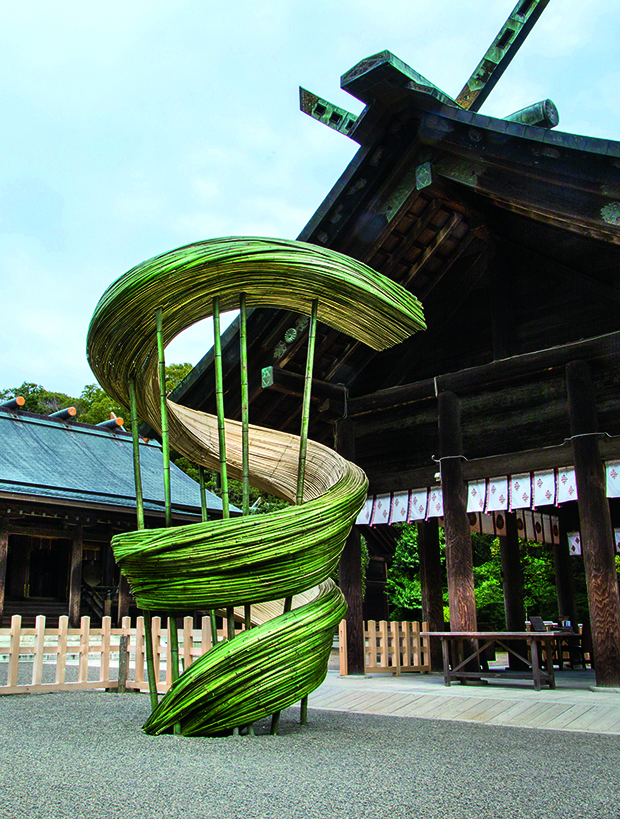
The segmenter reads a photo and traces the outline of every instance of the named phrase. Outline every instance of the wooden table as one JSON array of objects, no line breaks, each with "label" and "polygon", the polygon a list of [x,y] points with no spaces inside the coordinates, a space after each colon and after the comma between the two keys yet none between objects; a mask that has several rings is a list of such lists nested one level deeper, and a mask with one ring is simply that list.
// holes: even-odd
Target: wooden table
[{"label": "wooden table", "polygon": [[[449,686],[451,682],[457,680],[463,683],[470,679],[494,678],[517,679],[532,679],[536,690],[541,690],[542,685],[548,685],[550,689],[555,689],[555,682],[553,662],[553,643],[559,638],[568,636],[563,632],[421,632],[421,636],[435,637],[441,640],[442,648],[445,684]],[[502,671],[495,669],[484,669],[480,667],[480,655],[492,644],[496,644],[523,662],[529,670],[524,672]],[[530,649],[530,658],[523,656],[514,644],[515,641],[526,642]],[[541,667],[540,642],[546,646],[545,668]],[[453,644],[452,658],[460,657],[450,662],[450,643]]]}]

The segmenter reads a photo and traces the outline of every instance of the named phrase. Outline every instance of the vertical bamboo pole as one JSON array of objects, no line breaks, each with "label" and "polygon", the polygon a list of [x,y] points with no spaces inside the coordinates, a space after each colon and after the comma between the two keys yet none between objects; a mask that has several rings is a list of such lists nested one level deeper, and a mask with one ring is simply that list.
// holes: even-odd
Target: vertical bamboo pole
[{"label": "vertical bamboo pole", "polygon": [[[220,301],[219,296],[214,296],[213,301],[214,351],[214,357],[216,388],[216,407],[218,426],[219,457],[222,504],[222,517],[227,520],[230,516],[226,457],[225,424],[223,392],[223,376],[220,319]],[[233,625],[232,632],[234,636],[234,611],[233,607],[227,607],[227,628],[229,639],[231,632],[231,620]]]},{"label": "vertical bamboo pole", "polygon": [[173,683],[179,678],[179,662],[178,639],[178,629],[176,617],[171,614],[168,618],[168,638],[170,642],[171,666],[171,680]]},{"label": "vertical bamboo pole", "polygon": [[[170,674],[172,685],[179,677],[179,661],[178,638],[178,631],[176,618],[173,613],[168,615],[168,637],[170,652]],[[174,723],[173,732],[176,736],[181,734],[181,722]]]},{"label": "vertical bamboo pole", "polygon": [[[130,413],[132,428],[134,475],[136,494],[137,529],[141,530],[145,528],[139,445],[137,402],[135,383],[135,378],[131,377],[129,383]],[[143,611],[144,622],[146,635],[146,650],[147,672],[151,705],[153,711],[158,705],[157,682],[155,674],[151,622],[151,611]]]},{"label": "vertical bamboo pole", "polygon": [[[246,293],[240,293],[240,361],[242,438],[242,512],[244,516],[249,515],[250,507],[249,458],[249,396],[248,373],[247,336],[247,314]],[[244,604],[244,630],[251,630],[251,604]],[[249,736],[254,734],[254,728],[252,723],[247,726]]]},{"label": "vertical bamboo pole", "polygon": [[[205,522],[208,520],[208,514],[206,492],[205,470],[203,466],[199,464],[199,479],[201,502],[202,521]],[[210,609],[209,613],[211,629],[211,638],[213,647],[217,646],[217,627],[215,611]]]},{"label": "vertical bamboo pole", "polygon": [[249,479],[249,398],[248,375],[247,336],[247,320],[246,293],[240,293],[240,352],[241,374],[241,409],[242,431],[242,486],[243,496],[242,507],[243,515],[249,515],[249,492],[250,488]]},{"label": "vertical bamboo pole", "polygon": [[199,465],[198,469],[199,475],[199,480],[201,503],[202,521],[205,522],[208,520],[208,514],[206,492],[206,488],[205,471],[203,466]]},{"label": "vertical bamboo pole", "polygon": [[161,418],[161,427],[164,485],[165,513],[165,524],[167,528],[172,524],[170,473],[170,456],[168,432],[168,420],[166,394],[165,371],[165,358],[163,338],[163,327],[162,310],[158,307],[156,314],[157,343],[159,363],[160,396]]},{"label": "vertical bamboo pole", "polygon": [[[318,299],[314,299],[312,303],[310,321],[308,333],[308,344],[302,407],[302,420],[300,434],[300,441],[298,475],[296,495],[296,505],[301,505],[303,501],[308,432],[309,426],[310,407],[315,348],[318,307]],[[308,699],[306,695],[301,701],[300,720],[301,724],[307,724],[307,705]],[[280,712],[276,712],[272,716],[271,728],[270,733],[273,735],[277,734],[280,716]],[[292,609],[292,597],[286,597],[284,605],[284,614]]]},{"label": "vertical bamboo pole", "polygon": [[216,388],[216,407],[218,423],[219,457],[222,500],[222,516],[225,520],[230,517],[229,508],[228,483],[227,477],[226,458],[225,427],[223,389],[222,355],[220,329],[220,299],[217,295],[213,300],[214,353],[214,357]]},{"label": "vertical bamboo pole", "polygon": [[135,385],[135,378],[132,376],[129,381],[130,412],[132,429],[133,453],[134,478],[136,495],[137,530],[144,530],[144,511],[139,444],[139,439],[136,390]]},{"label": "vertical bamboo pole", "polygon": [[311,393],[315,346],[318,306],[318,298],[312,301],[311,314],[308,337],[308,345],[302,411],[302,421],[300,435],[300,444],[296,504],[300,505],[303,501],[303,495],[309,422]]},{"label": "vertical bamboo pole", "polygon": [[217,625],[215,610],[211,609],[209,613],[210,617],[210,621],[212,642],[212,647],[216,647],[218,642]]},{"label": "vertical bamboo pole", "polygon": [[[170,454],[168,430],[168,419],[166,389],[165,356],[163,334],[163,311],[159,307],[156,311],[156,324],[160,390],[161,424],[162,450],[164,478],[165,522],[166,529],[172,524],[171,484],[170,475]],[[170,614],[168,620],[168,639],[170,648],[171,666],[171,681],[178,679],[178,637],[176,619]],[[176,723],[173,730],[175,734],[180,734],[181,730],[180,723]]]},{"label": "vertical bamboo pole", "polygon": [[[312,379],[314,360],[318,306],[318,299],[315,299],[312,304],[311,320],[309,328],[308,347],[303,398],[302,417],[297,493],[296,502],[299,506],[303,501],[303,496],[309,422]],[[307,725],[308,695],[301,699],[300,708],[300,724]]]},{"label": "vertical bamboo pole", "polygon": [[150,611],[144,611],[145,646],[146,652],[147,668],[149,684],[149,692],[152,711],[156,708],[158,703],[157,684],[157,680],[155,674],[153,645],[152,630],[152,615]]}]

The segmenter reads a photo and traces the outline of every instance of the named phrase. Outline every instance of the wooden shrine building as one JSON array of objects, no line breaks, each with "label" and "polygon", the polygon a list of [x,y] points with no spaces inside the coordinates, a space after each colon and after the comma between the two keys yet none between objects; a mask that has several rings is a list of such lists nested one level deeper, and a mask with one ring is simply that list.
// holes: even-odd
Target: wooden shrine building
[{"label": "wooden shrine building", "polygon": [[[598,686],[620,686],[620,608],[612,526],[620,527],[620,492],[615,481],[620,451],[620,143],[554,131],[558,118],[554,104],[547,100],[501,120],[466,109],[386,50],[360,62],[342,77],[342,87],[366,105],[359,118],[302,89],[302,109],[359,143],[359,150],[300,235],[301,240],[340,251],[362,261],[411,290],[424,304],[428,330],[385,352],[377,353],[320,324],[316,344],[310,436],[337,449],[363,467],[371,483],[365,523],[379,524],[377,504],[383,504],[388,520],[418,520],[425,617],[434,631],[443,627],[436,519],[445,526],[451,628],[458,631],[477,630],[470,533],[482,514],[494,513],[501,539],[508,629],[524,629],[523,597],[518,552],[519,524],[552,528],[562,617],[576,621],[567,533],[579,532],[584,557]],[[254,310],[248,318],[252,423],[299,432],[307,318],[282,311]],[[349,603],[349,669],[363,670],[361,581],[358,525],[349,539],[341,565],[341,585]],[[215,400],[211,350],[175,392],[174,400],[213,413]],[[227,417],[240,417],[237,326],[233,324],[223,337]],[[378,524],[375,531],[386,549],[390,545]],[[507,35],[500,33],[494,54]]]},{"label": "wooden shrine building", "polygon": [[[114,609],[108,601],[107,609],[116,617],[129,613],[130,599],[126,582],[121,583],[110,545],[114,533],[136,529],[136,507],[131,436],[113,421],[98,426],[75,422],[66,410],[49,417],[22,411],[14,400],[0,409],[0,619],[7,624],[12,614],[21,614],[26,622],[43,613],[51,620],[68,613],[72,625],[78,626],[81,613],[99,617],[106,608],[106,599],[118,601]],[[164,496],[161,446],[155,441],[140,441],[140,453],[147,528],[164,526]],[[174,524],[200,521],[201,502],[199,485],[173,464],[170,468]],[[206,494],[210,517],[221,517],[221,500],[211,493]]]}]

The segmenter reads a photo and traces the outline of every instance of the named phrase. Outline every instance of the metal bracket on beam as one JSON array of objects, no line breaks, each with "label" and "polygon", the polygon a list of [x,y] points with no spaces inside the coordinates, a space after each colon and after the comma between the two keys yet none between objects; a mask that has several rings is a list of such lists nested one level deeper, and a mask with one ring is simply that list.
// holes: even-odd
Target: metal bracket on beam
[{"label": "metal bracket on beam", "polygon": [[416,167],[415,173],[416,179],[416,189],[419,191],[431,185],[433,181],[431,162],[426,162]]},{"label": "metal bracket on beam", "polygon": [[300,110],[331,128],[348,136],[358,118],[356,115],[329,102],[308,91],[300,86]]}]

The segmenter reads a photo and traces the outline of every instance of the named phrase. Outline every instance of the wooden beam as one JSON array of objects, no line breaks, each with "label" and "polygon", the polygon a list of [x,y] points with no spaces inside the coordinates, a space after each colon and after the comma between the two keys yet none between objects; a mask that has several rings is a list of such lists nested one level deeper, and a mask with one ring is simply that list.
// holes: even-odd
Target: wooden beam
[{"label": "wooden beam", "polygon": [[[402,286],[407,288],[412,282],[415,291],[415,278],[425,267],[450,236],[453,231],[460,225],[463,219],[459,214],[452,214],[445,225],[436,235],[423,252],[419,260],[415,262],[401,282]],[[432,288],[427,285],[420,292],[420,298],[424,298]]]},{"label": "wooden beam", "polygon": [[69,621],[71,628],[79,628],[80,620],[81,596],[82,570],[83,548],[83,532],[82,525],[78,524],[74,533],[72,544],[69,583]]},{"label": "wooden beam", "polygon": [[586,574],[597,687],[620,687],[620,600],[618,586],[618,576],[615,565],[615,547],[605,483],[605,470],[599,453],[597,411],[588,365],[582,361],[572,361],[566,368],[567,389],[581,529],[582,550]]},{"label": "wooden beam", "polygon": [[[262,369],[261,389],[269,389],[289,395],[299,397],[303,396],[305,379],[303,375],[275,367],[270,366]],[[319,380],[312,378],[312,398],[317,401],[327,399],[335,399],[343,403],[346,398],[346,389],[343,385]]]},{"label": "wooden beam", "polygon": [[[384,275],[390,277],[394,269],[407,254],[419,239],[422,234],[445,205],[440,199],[431,199],[425,208],[409,230],[382,266],[380,272]],[[391,234],[398,233],[395,227]]]},{"label": "wooden beam", "polygon": [[441,481],[443,498],[450,621],[450,630],[475,632],[477,627],[470,523],[466,510],[466,485],[463,479],[462,470],[463,449],[458,398],[452,392],[441,392],[438,397]]},{"label": "wooden beam", "polygon": [[[8,533],[11,534],[52,539],[67,539],[72,540],[74,535],[74,529],[55,529],[51,527],[41,526],[36,525],[32,527],[15,523],[7,520]],[[103,540],[103,538],[88,538],[92,540]]]},{"label": "wooden beam", "polygon": [[[468,460],[463,462],[462,469],[464,480],[474,480],[491,477],[574,465],[574,455],[569,441],[565,444]],[[437,463],[415,469],[394,472],[374,470],[360,459],[360,464],[365,470],[369,478],[369,494],[377,494],[393,491],[399,491],[433,485],[436,481],[434,476],[437,471]],[[613,460],[620,459],[620,437],[609,439],[605,438],[599,444],[602,460]]]},{"label": "wooden beam", "polygon": [[[355,675],[365,675],[365,662],[361,552],[360,533],[358,527],[354,525],[346,541],[339,565],[339,585],[348,605],[346,617],[347,637],[347,651],[348,673]],[[355,461],[355,425],[349,421],[342,421],[338,424],[335,445],[336,451],[349,460]]]},{"label": "wooden beam", "polygon": [[601,336],[494,361],[490,363],[439,376],[435,378],[396,387],[387,388],[368,395],[352,398],[349,402],[348,415],[352,417],[392,408],[435,396],[440,391],[451,391],[463,394],[476,391],[484,387],[564,366],[576,358],[589,360],[620,355],[620,331]]}]

